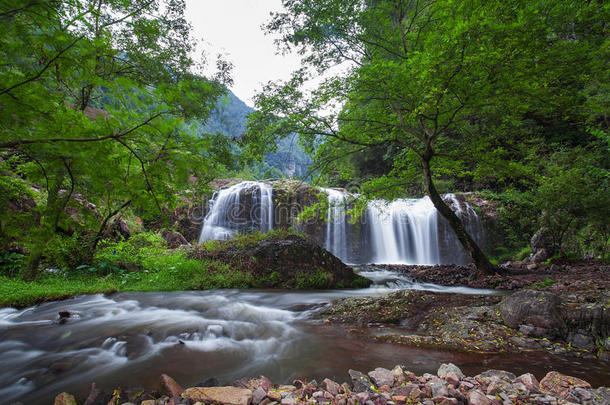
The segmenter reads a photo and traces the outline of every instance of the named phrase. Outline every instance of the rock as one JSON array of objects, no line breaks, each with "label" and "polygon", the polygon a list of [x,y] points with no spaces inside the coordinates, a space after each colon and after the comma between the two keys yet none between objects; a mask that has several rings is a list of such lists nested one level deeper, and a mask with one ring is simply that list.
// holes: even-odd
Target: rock
[{"label": "rock", "polygon": [[534,327],[537,334],[543,334],[547,337],[553,338],[562,336],[564,334],[565,326],[564,316],[561,308],[561,299],[556,295],[552,293],[533,290],[520,290],[503,299],[497,306],[504,323],[511,328],[519,328],[520,325],[528,325]]},{"label": "rock", "polygon": [[555,371],[551,371],[540,382],[539,386],[541,391],[555,396],[562,397],[575,388],[591,388],[591,385],[587,382],[578,378],[565,375]]},{"label": "rock", "polygon": [[[282,398],[281,393],[277,391],[270,391],[268,392],[267,393],[267,397],[272,400],[275,401],[280,402]],[[315,392],[313,395],[314,399],[315,397]]]},{"label": "rock", "polygon": [[54,405],[77,405],[76,401],[74,396],[65,392],[62,392],[55,397]]},{"label": "rock", "polygon": [[414,400],[424,396],[422,392],[419,388],[414,388],[410,391],[409,396],[409,398]]},{"label": "rock", "polygon": [[[96,384],[92,383],[90,386],[89,392],[87,397],[84,403],[84,405],[91,405],[95,404],[96,400],[101,393],[101,390],[97,388]],[[109,401],[105,401],[106,403]]]},{"label": "rock", "polygon": [[364,374],[358,371],[350,369],[348,372],[352,381],[353,389],[354,392],[372,392],[371,386],[372,384],[369,378]]},{"label": "rock", "polygon": [[127,224],[124,220],[121,219],[118,224],[118,225],[117,229],[122,236],[126,239],[127,239],[131,236],[131,232]]},{"label": "rock", "polygon": [[190,245],[189,243],[183,235],[177,232],[171,231],[163,231],[161,234],[170,249],[174,249],[186,245]]},{"label": "rock", "polygon": [[395,366],[391,371],[394,378],[394,384],[399,384],[404,383],[406,379],[403,370],[400,366]]},{"label": "rock", "polygon": [[430,386],[432,397],[444,397],[448,396],[448,389],[447,384],[444,380],[440,380],[432,383]]},{"label": "rock", "polygon": [[469,392],[467,397],[469,405],[490,405],[493,403],[492,402],[482,391],[478,390],[473,390]]},{"label": "rock", "polygon": [[327,378],[323,380],[321,384],[321,388],[333,395],[338,395],[341,389],[340,385],[334,381]]},{"label": "rock", "polygon": [[216,403],[224,405],[250,405],[252,398],[252,393],[250,390],[236,387],[196,387],[187,389],[184,393],[186,398],[188,398],[192,401],[201,401],[207,403]]},{"label": "rock", "polygon": [[569,338],[569,340],[573,346],[580,349],[589,350],[595,350],[595,344],[593,339],[591,336],[580,333],[573,333]]},{"label": "rock", "polygon": [[540,263],[544,262],[554,254],[554,250],[553,239],[547,228],[542,227],[533,235],[530,241],[531,247],[531,254],[527,261],[530,263]]},{"label": "rock", "polygon": [[455,388],[456,387],[459,385],[460,379],[455,373],[451,372],[448,372],[445,378],[448,384],[452,384]]},{"label": "rock", "polygon": [[394,383],[394,376],[390,370],[383,368],[376,368],[375,370],[368,373],[369,376],[375,384],[379,387],[386,385],[392,386]]},{"label": "rock", "polygon": [[392,400],[397,403],[401,404],[406,403],[407,397],[403,395],[394,395],[396,396],[392,396]]},{"label": "rock", "polygon": [[535,376],[529,372],[518,377],[513,381],[516,383],[520,383],[524,385],[527,390],[531,393],[536,393],[540,392],[540,388],[539,383]]},{"label": "rock", "polygon": [[254,390],[252,398],[252,404],[257,405],[267,396],[267,392],[260,386]]},{"label": "rock", "polygon": [[438,377],[442,378],[446,378],[449,373],[453,373],[455,375],[460,378],[464,378],[465,377],[462,371],[457,366],[452,363],[448,363],[446,364],[441,364],[437,372]]},{"label": "rock", "polygon": [[458,401],[456,398],[452,398],[443,396],[439,396],[437,397],[433,397],[432,400],[435,404],[442,405],[458,405]]},{"label": "rock", "polygon": [[565,396],[565,400],[575,403],[579,404],[596,405],[605,405],[610,404],[610,388],[601,387],[597,389],[577,388],[572,390]]},{"label": "rock", "polygon": [[156,403],[156,401],[154,400],[145,400],[141,402],[140,405],[155,405]]},{"label": "rock", "polygon": [[369,397],[370,397],[368,392],[360,392],[356,394],[355,397],[358,403],[362,404],[366,403],[369,399]]},{"label": "rock", "polygon": [[162,374],[160,378],[161,382],[161,391],[166,394],[170,397],[174,397],[179,396],[184,392],[181,386],[177,384],[175,380],[166,374]]}]

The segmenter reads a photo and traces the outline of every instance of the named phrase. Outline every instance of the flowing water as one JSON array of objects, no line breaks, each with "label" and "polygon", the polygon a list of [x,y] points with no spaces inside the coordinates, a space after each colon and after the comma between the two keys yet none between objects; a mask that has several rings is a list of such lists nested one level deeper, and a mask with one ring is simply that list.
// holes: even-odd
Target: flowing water
[{"label": "flowing water", "polygon": [[[597,386],[610,379],[610,372],[599,362],[587,360],[585,364],[546,354],[528,354],[527,363],[518,355],[478,355],[419,349],[373,342],[353,337],[339,326],[331,328],[310,319],[311,312],[334,299],[353,296],[379,296],[398,289],[419,289],[470,294],[498,294],[494,291],[416,283],[397,273],[369,268],[361,273],[375,282],[369,289],[301,292],[291,291],[227,290],[156,293],[122,293],[109,296],[93,295],[44,304],[22,310],[0,309],[0,397],[3,403],[18,401],[31,405],[50,404],[57,393],[67,390],[83,400],[92,381],[105,388],[138,386],[149,389],[157,388],[160,373],[168,373],[184,386],[193,386],[213,376],[223,383],[247,376],[268,375],[275,383],[289,383],[296,377],[321,379],[327,377],[346,382],[348,368],[365,371],[402,364],[418,374],[435,372],[441,362],[453,362],[471,374],[491,368],[505,369],[517,373],[533,371],[539,379],[551,368],[584,378]],[[75,314],[63,325],[58,322],[58,313],[63,309]],[[383,329],[372,329],[370,333],[388,333]]]},{"label": "flowing water", "polygon": [[263,182],[246,181],[215,192],[211,201],[209,211],[204,219],[200,236],[199,242],[214,240],[228,239],[240,232],[256,230],[265,233],[272,229],[274,220],[273,197],[273,190],[271,186]]},{"label": "flowing water", "polygon": [[346,203],[347,194],[340,191],[328,188],[321,189],[327,194],[329,204],[325,234],[325,239],[324,248],[332,253],[343,261],[349,261],[348,250],[348,236],[347,232]]}]

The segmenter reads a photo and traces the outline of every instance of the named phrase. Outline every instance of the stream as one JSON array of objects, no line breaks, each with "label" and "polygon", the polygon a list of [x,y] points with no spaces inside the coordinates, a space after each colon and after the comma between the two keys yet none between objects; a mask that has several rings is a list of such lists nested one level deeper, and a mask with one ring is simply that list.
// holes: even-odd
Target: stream
[{"label": "stream", "polygon": [[[352,368],[366,372],[377,367],[392,367],[398,363],[419,375],[426,372],[435,373],[441,362],[454,362],[469,376],[491,368],[508,370],[516,374],[532,371],[539,380],[551,369],[587,379],[593,386],[609,384],[610,374],[607,363],[529,352],[525,361],[523,355],[487,355],[415,348],[358,339],[341,327],[330,328],[310,319],[311,312],[338,298],[361,296],[378,296],[400,289],[416,289],[467,294],[499,294],[494,291],[411,282],[397,272],[369,269],[359,273],[375,282],[370,288],[357,290],[310,291],[232,290],[137,293],[119,293],[111,295],[88,295],[19,310],[7,308],[0,310],[0,402],[9,404],[17,400],[30,405],[51,404],[56,393],[67,391],[84,400],[92,381],[102,388],[129,387],[157,388],[160,374],[169,374],[184,387],[195,386],[214,376],[221,384],[244,377],[266,375],[275,383],[290,383],[294,378],[315,379],[331,378],[339,382],[348,380],[347,369]],[[74,314],[65,324],[60,324],[58,312],[65,310]]]}]

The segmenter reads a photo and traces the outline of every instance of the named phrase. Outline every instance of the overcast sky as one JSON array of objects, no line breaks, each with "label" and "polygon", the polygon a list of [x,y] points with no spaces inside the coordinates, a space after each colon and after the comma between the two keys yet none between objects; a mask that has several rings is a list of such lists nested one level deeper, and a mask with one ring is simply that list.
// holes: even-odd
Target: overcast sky
[{"label": "overcast sky", "polygon": [[276,48],[273,42],[274,38],[263,33],[260,26],[269,20],[269,12],[281,10],[281,0],[187,0],[187,7],[186,12],[192,23],[195,37],[206,42],[206,48],[211,59],[215,58],[216,54],[221,53],[226,54],[228,59],[234,64],[233,76],[234,84],[231,89],[237,96],[249,105],[253,107],[253,96],[263,85],[269,81],[280,79],[287,79],[292,71],[296,70],[300,65],[298,56],[294,55],[282,56],[276,54]]}]

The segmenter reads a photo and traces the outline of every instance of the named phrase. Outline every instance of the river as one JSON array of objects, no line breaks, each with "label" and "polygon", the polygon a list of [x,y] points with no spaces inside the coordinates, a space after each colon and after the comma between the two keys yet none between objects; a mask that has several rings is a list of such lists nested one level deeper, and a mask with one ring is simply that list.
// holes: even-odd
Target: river
[{"label": "river", "polygon": [[[332,378],[340,382],[348,380],[347,370],[351,368],[364,371],[401,364],[418,375],[427,372],[434,373],[442,362],[454,362],[470,375],[492,368],[507,370],[516,373],[533,372],[540,380],[550,369],[585,378],[594,385],[607,384],[610,378],[606,363],[544,354],[510,355],[483,355],[419,349],[370,341],[353,336],[341,327],[331,328],[311,319],[311,312],[338,298],[382,295],[398,289],[418,289],[473,294],[499,294],[495,291],[415,283],[396,273],[383,270],[368,270],[360,273],[374,281],[373,287],[358,290],[306,291],[233,290],[139,293],[119,293],[111,295],[87,295],[19,310],[6,308],[0,310],[0,403],[19,401],[30,405],[51,404],[56,393],[67,391],[84,400],[91,381],[103,388],[139,386],[148,389],[157,388],[160,374],[167,373],[184,386],[194,386],[213,376],[222,384],[242,377],[266,375],[276,383],[290,383],[294,378],[315,379]],[[65,324],[60,324],[58,312],[65,310],[74,314]],[[380,329],[372,329],[370,333],[385,333]]]}]

